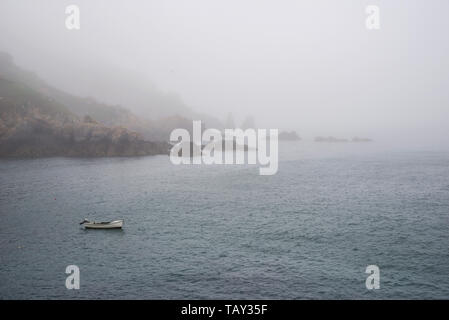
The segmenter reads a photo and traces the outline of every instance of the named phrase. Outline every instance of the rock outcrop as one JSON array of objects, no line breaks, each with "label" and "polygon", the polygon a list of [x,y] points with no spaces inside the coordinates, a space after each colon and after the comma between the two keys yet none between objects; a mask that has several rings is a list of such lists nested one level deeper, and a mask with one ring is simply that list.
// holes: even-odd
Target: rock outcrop
[{"label": "rock outcrop", "polygon": [[335,143],[344,142],[348,142],[348,140],[346,139],[336,138],[332,136],[327,137],[323,137],[319,136],[320,137],[316,137],[314,141],[317,142],[326,142]]},{"label": "rock outcrop", "polygon": [[163,142],[154,142],[146,141],[138,134],[122,127],[108,127],[101,124],[91,117],[86,117],[82,120],[63,105],[44,95],[20,83],[0,78],[0,156],[31,157],[66,156],[100,157],[105,156],[137,156],[161,154],[168,154],[170,144]]},{"label": "rock outcrop", "polygon": [[280,131],[278,138],[280,139],[278,140],[293,141],[297,141],[301,140],[301,139],[295,131],[289,131],[291,132],[285,131],[281,132]]}]

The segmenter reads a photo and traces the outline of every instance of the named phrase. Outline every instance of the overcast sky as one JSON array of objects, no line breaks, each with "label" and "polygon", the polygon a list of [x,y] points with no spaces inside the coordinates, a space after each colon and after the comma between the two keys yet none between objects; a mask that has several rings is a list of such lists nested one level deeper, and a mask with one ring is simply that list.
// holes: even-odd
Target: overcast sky
[{"label": "overcast sky", "polygon": [[[119,74],[132,75],[163,91],[174,92],[189,106],[198,111],[209,113],[223,119],[232,111],[239,122],[248,114],[254,115],[257,125],[297,130],[301,135],[370,136],[376,138],[411,139],[444,143],[449,141],[449,0],[420,1],[294,0],[154,0],[138,1],[88,0],[84,1],[0,0],[0,50],[9,52],[20,66],[33,70],[53,85],[80,95],[97,95],[89,84],[89,72],[96,68],[109,68]],[[81,12],[81,30],[71,32],[65,28],[65,7],[70,4],[78,4]],[[366,5],[378,5],[380,9],[380,30],[366,30]],[[108,100],[100,94],[98,98]]]}]

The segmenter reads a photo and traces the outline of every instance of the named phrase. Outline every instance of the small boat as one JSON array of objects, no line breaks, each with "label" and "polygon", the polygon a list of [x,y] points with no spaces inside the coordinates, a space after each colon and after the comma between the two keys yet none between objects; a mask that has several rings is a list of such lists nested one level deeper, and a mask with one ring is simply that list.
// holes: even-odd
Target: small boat
[{"label": "small boat", "polygon": [[93,222],[86,219],[79,224],[85,226],[85,228],[94,229],[115,229],[122,228],[124,220],[116,220],[108,222],[97,222],[93,221]]}]

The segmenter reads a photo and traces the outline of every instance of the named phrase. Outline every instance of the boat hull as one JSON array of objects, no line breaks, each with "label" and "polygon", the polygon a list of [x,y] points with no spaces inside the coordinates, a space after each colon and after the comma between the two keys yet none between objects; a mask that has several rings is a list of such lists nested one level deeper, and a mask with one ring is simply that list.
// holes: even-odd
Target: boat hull
[{"label": "boat hull", "polygon": [[114,221],[106,223],[102,223],[88,222],[84,223],[85,228],[88,229],[119,229],[123,227],[123,220],[117,220],[115,221]]}]

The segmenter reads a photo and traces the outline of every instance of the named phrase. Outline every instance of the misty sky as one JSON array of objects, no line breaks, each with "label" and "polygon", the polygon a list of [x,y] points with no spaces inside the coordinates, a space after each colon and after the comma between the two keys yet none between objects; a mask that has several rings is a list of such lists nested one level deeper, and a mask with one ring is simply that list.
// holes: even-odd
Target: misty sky
[{"label": "misty sky", "polygon": [[[332,135],[349,138],[353,136],[369,136],[377,139],[420,140],[433,143],[449,143],[449,0],[417,1],[380,1],[218,0],[168,0],[126,1],[96,0],[50,1],[0,0],[0,51],[8,51],[20,66],[34,71],[51,84],[75,94],[94,96],[106,102],[121,103],[89,83],[92,71],[102,70],[126,81],[130,78],[137,79],[146,87],[174,93],[194,110],[211,114],[223,120],[228,112],[233,112],[236,120],[241,121],[248,113],[254,116],[259,126],[297,130],[301,136]],[[70,31],[65,28],[65,7],[70,4],[78,4],[81,11],[81,31]],[[365,28],[365,5],[378,5],[380,9],[381,30],[370,31]]]}]

